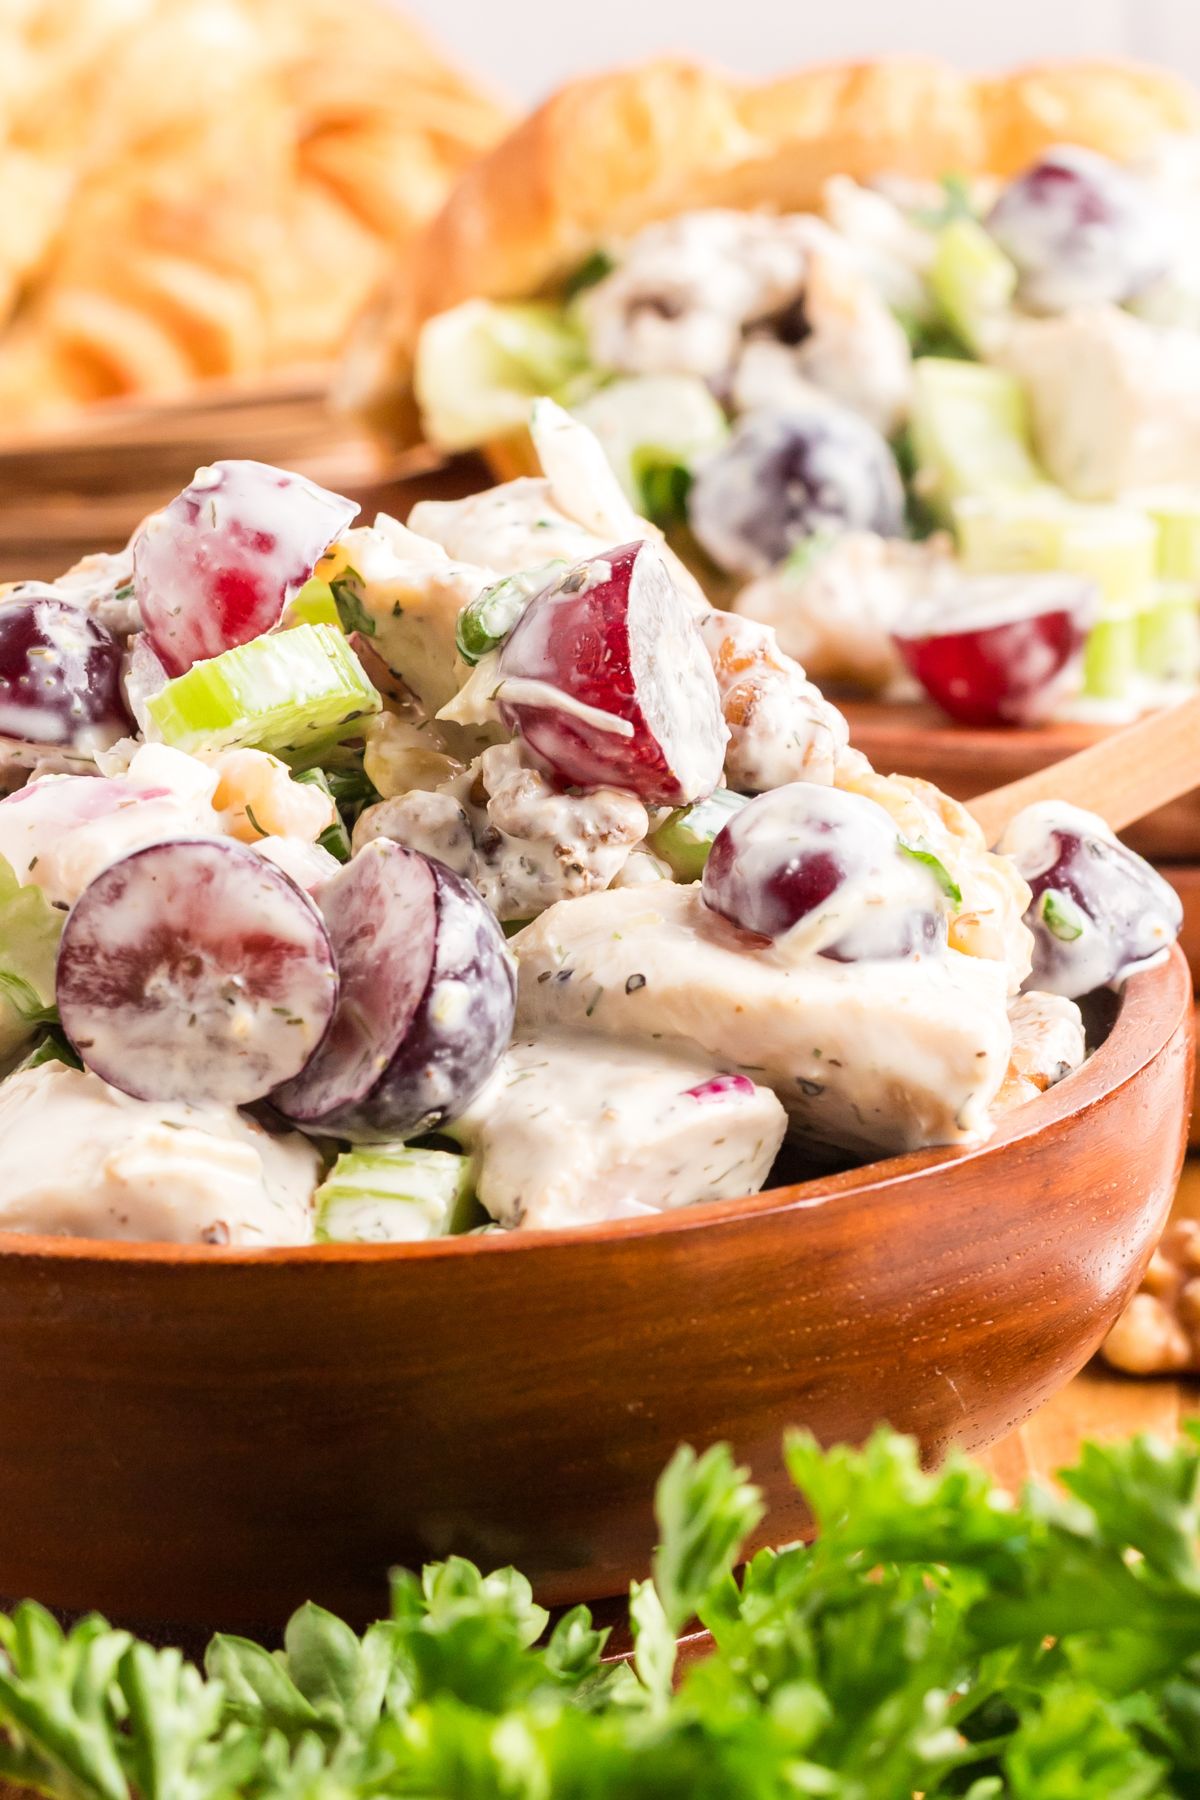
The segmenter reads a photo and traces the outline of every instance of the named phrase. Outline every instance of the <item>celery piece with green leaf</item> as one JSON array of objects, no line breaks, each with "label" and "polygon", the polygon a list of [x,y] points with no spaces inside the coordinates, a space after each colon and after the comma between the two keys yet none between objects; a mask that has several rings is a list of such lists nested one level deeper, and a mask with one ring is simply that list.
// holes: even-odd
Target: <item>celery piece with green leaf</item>
[{"label": "celery piece with green leaf", "polygon": [[381,710],[381,699],[342,633],[332,626],[306,624],[258,638],[199,663],[168,683],[146,703],[150,719],[162,742],[186,751],[248,747],[277,752],[313,751],[361,730],[361,721]]},{"label": "celery piece with green leaf", "polygon": [[715,837],[747,802],[747,797],[723,788],[717,788],[703,800],[674,810],[658,825],[647,840],[651,850],[668,864],[676,881],[689,882],[700,881]]}]

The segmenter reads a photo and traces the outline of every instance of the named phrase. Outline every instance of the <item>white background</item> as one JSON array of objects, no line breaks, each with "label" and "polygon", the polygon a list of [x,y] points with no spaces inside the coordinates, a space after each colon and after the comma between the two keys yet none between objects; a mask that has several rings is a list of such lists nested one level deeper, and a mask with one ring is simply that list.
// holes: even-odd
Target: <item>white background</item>
[{"label": "white background", "polygon": [[714,60],[749,75],[773,73],[812,60],[895,51],[934,52],[966,66],[986,66],[1048,56],[1133,55],[1168,64],[1200,80],[1200,0],[406,0],[408,4],[461,59],[523,101],[535,100],[568,76],[658,53],[680,51]]}]

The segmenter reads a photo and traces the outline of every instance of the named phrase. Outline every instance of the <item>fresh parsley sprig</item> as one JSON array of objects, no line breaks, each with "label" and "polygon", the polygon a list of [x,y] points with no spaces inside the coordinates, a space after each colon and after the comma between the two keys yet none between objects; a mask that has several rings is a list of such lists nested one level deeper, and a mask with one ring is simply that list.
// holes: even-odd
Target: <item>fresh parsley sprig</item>
[{"label": "fresh parsley sprig", "polygon": [[[1200,1795],[1200,1453],[1193,1438],[1170,1448],[1147,1438],[1084,1450],[1058,1495],[1036,1488],[1014,1501],[961,1457],[927,1474],[911,1441],[882,1431],[863,1448],[823,1450],[803,1434],[789,1438],[785,1458],[816,1525],[814,1545],[758,1552],[735,1578],[744,1543],[761,1518],[761,1499],[727,1450],[679,1451],[657,1487],[658,1545],[651,1578],[632,1592],[633,1665],[604,1663],[605,1635],[581,1606],[549,1625],[524,1578],[509,1568],[486,1574],[458,1557],[393,1579],[391,1615],[361,1635],[316,1605],[295,1613],[276,1652],[234,1636],[214,1639],[203,1672],[92,1617],[65,1633],[44,1609],[28,1603],[0,1620],[0,1777],[60,1800],[726,1800],[906,1800],[1142,1800]],[[678,1675],[675,1636],[693,1615],[712,1631],[715,1651]]]}]

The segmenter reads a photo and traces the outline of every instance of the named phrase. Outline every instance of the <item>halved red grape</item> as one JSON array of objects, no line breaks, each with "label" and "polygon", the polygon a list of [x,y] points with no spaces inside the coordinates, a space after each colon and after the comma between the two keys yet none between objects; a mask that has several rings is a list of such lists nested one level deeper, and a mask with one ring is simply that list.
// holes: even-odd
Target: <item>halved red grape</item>
[{"label": "halved red grape", "polygon": [[296,1123],[360,1142],[385,1141],[432,1129],[461,1112],[489,1076],[510,1040],[515,1006],[515,977],[500,926],[477,892],[443,865],[386,838],[372,840],[316,894],[333,942],[341,984],[337,1011],[327,1040],[303,1073],[272,1096],[280,1112]]},{"label": "halved red grape", "polygon": [[928,607],[915,612],[893,636],[907,667],[929,695],[952,719],[973,726],[1029,724],[1048,717],[1063,697],[1078,685],[1085,642],[1098,607],[1094,584],[1072,576],[1047,573],[1019,576],[964,576],[949,594],[933,596]]},{"label": "halved red grape", "polygon": [[803,948],[834,961],[889,960],[932,948],[947,935],[934,859],[927,851],[904,844],[890,815],[870,798],[821,785],[794,782],[753,799],[731,819],[715,839],[701,881],[705,903],[743,929],[771,939],[781,939],[806,921]]},{"label": "halved red grape", "polygon": [[48,586],[29,582],[0,604],[0,735],[31,746],[64,748],[88,753],[108,748],[132,727],[121,689],[122,649],[114,634],[79,607],[66,602]]},{"label": "halved red grape", "polygon": [[701,546],[721,569],[734,574],[759,575],[778,565],[801,540],[827,530],[867,530],[886,537],[901,535],[904,522],[904,489],[895,459],[883,436],[863,418],[847,409],[826,402],[808,409],[764,410],[746,414],[723,447],[699,466],[688,496],[689,523]]},{"label": "halved red grape", "polygon": [[179,676],[197,662],[249,641],[277,625],[285,607],[312,574],[316,561],[358,514],[358,506],[299,475],[254,461],[222,461],[198,470],[192,483],[162,510],[145,521],[132,541],[134,591],[151,645],[172,676]]},{"label": "halved red grape", "polygon": [[80,895],[64,926],[57,963],[57,1003],[63,1027],[85,1065],[109,1083],[139,1099],[243,1106],[304,1068],[327,1033],[337,997],[337,974],[328,934],[316,909],[283,873],[250,849],[227,840],[176,840],[140,849],[105,868]]},{"label": "halved red grape", "polygon": [[1074,998],[1118,982],[1161,957],[1180,933],[1183,907],[1173,888],[1147,862],[1116,839],[1098,816],[1055,802],[1045,802],[1024,809],[1008,826],[998,848],[1011,857],[1033,892],[1033,901],[1024,918],[1035,938],[1030,987]]},{"label": "halved red grape", "polygon": [[586,788],[611,786],[624,789],[651,803],[675,806],[706,797],[720,782],[727,736],[716,679],[690,609],[676,587],[661,551],[653,543],[639,540],[577,565],[534,597],[500,653],[499,706],[508,729],[521,733],[537,761],[566,783]]},{"label": "halved red grape", "polygon": [[1148,184],[1103,156],[1082,147],[1066,146],[1051,150],[1002,190],[986,220],[988,230],[1019,269],[1021,298],[1031,309],[1047,312],[1128,300],[1167,270],[1171,259],[1170,227]]}]

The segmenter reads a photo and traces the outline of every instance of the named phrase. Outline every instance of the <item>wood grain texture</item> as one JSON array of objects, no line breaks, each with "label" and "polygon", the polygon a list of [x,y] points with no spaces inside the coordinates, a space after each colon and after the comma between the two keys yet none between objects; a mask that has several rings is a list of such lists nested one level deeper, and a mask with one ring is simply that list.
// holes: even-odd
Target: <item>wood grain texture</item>
[{"label": "wood grain texture", "polygon": [[275,1628],[307,1596],[361,1620],[379,1612],[387,1566],[460,1551],[488,1564],[516,1562],[550,1603],[621,1592],[648,1563],[653,1480],[679,1441],[730,1439],[766,1488],[772,1509],[760,1541],[791,1539],[805,1523],[779,1461],[782,1429],[804,1423],[826,1439],[863,1437],[881,1418],[918,1435],[931,1458],[952,1442],[978,1447],[1007,1435],[1087,1361],[1142,1272],[1165,1219],[1180,1167],[1191,1078],[1191,990],[1182,954],[1131,984],[1111,1035],[1082,1071],[1006,1121],[990,1143],[971,1153],[927,1152],[737,1202],[564,1234],[258,1253],[8,1239],[0,1262],[0,1591],[193,1635],[198,1626]]},{"label": "wood grain texture", "polygon": [[1026,807],[1049,799],[1081,807],[1100,816],[1118,834],[1167,805],[1191,794],[1200,783],[1200,694],[1195,694],[1173,706],[1106,735],[1070,755],[1000,786],[976,793],[969,806],[992,844],[996,843],[1011,820]]}]

